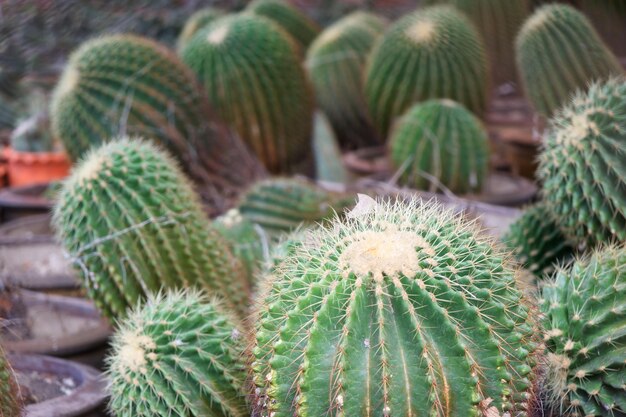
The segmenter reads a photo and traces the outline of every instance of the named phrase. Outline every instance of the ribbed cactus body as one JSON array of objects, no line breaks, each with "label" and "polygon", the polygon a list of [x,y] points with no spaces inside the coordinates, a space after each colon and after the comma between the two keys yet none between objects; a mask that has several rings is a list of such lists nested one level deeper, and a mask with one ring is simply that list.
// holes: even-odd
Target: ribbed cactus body
[{"label": "ribbed cactus body", "polygon": [[560,230],[557,221],[551,217],[550,213],[543,203],[539,203],[526,209],[520,218],[512,224],[502,240],[514,253],[520,263],[537,277],[544,277],[553,272],[555,266],[570,260],[574,253],[574,248]]},{"label": "ribbed cactus body", "polygon": [[435,6],[414,12],[393,24],[384,34],[372,51],[366,72],[365,94],[371,116],[375,126],[382,135],[387,135],[396,117],[401,116],[413,103],[434,98],[448,98],[459,102],[476,114],[482,114],[486,108],[488,77],[486,53],[480,35],[467,18],[450,6]]},{"label": "ribbed cactus body", "polygon": [[313,97],[293,42],[282,30],[264,18],[247,14],[241,14],[219,20],[197,33],[182,52],[182,58],[196,73],[205,86],[210,100],[222,118],[233,127],[264,163],[269,170],[274,173],[290,171],[310,154],[313,111]]},{"label": "ribbed cactus body", "polygon": [[19,390],[13,372],[9,363],[1,346],[0,347],[0,417],[19,417],[22,415],[21,411],[22,407],[21,400],[19,396]]},{"label": "ribbed cactus body", "polygon": [[177,50],[180,52],[191,38],[200,30],[212,22],[222,17],[226,14],[223,10],[212,7],[206,7],[196,12],[189,17],[184,26],[177,40]]},{"label": "ribbed cactus body", "polygon": [[374,145],[380,142],[371,124],[363,91],[363,73],[367,58],[376,41],[385,29],[386,21],[377,15],[359,11],[346,16],[324,30],[311,45],[307,53],[306,66],[316,94],[317,103],[330,120],[343,148],[353,148]]},{"label": "ribbed cactus body", "polygon": [[445,99],[443,100],[432,100],[414,105],[400,118],[392,132],[389,142],[391,161],[395,168],[403,171],[400,181],[404,184],[420,189],[435,191],[440,190],[444,187],[456,193],[466,193],[480,190],[488,173],[489,165],[489,146],[486,132],[479,120],[461,105],[453,101]]},{"label": "ribbed cactus body", "polygon": [[549,209],[566,235],[577,244],[585,243],[589,246],[610,240],[626,242],[626,181],[624,169],[626,158],[626,79],[620,78],[592,85],[586,93],[579,92],[568,106],[564,107],[554,119],[544,140],[544,148],[540,157],[538,175],[543,184],[543,196]]},{"label": "ribbed cactus body", "polygon": [[553,282],[543,288],[542,310],[545,315],[544,322],[547,353],[547,369],[544,386],[554,408],[573,417],[607,417],[626,415],[626,250],[622,247],[608,247],[583,260],[578,261],[568,270],[559,270]]},{"label": "ribbed cactus body", "polygon": [[109,407],[113,414],[119,417],[161,416],[210,417],[249,417],[243,388],[246,375],[242,361],[243,337],[235,323],[220,303],[195,292],[172,292],[152,297],[141,307],[132,312],[121,324],[113,339],[111,355],[108,359],[111,399]]},{"label": "ribbed cactus body", "polygon": [[[56,88],[51,105],[51,118],[54,135],[62,140],[69,155],[75,161],[89,149],[97,146],[113,137],[126,134],[150,138],[167,148],[179,161],[193,181],[197,183],[203,198],[217,213],[225,209],[225,200],[232,198],[250,181],[257,177],[262,168],[237,137],[228,132],[215,118],[210,109],[206,95],[198,85],[192,72],[168,49],[150,40],[130,35],[103,36],[87,42],[72,55]],[[240,169],[232,170],[232,165],[237,165]]]},{"label": "ribbed cactus body", "polygon": [[174,162],[165,154],[148,143],[123,139],[111,142],[92,152],[82,161],[64,185],[55,210],[55,225],[61,240],[83,280],[89,295],[104,314],[111,318],[124,317],[127,309],[134,306],[151,292],[157,292],[162,288],[205,287],[210,294],[224,297],[226,305],[243,316],[247,307],[248,288],[243,267],[233,256],[224,241],[208,222],[190,186]]},{"label": "ribbed cactus body", "polygon": [[526,21],[517,37],[516,46],[519,71],[528,97],[537,111],[545,116],[554,115],[556,110],[567,103],[571,96],[579,89],[585,89],[591,82],[604,80],[612,75],[624,74],[624,72],[617,60],[604,44],[586,17],[571,6],[560,4],[542,6]]},{"label": "ribbed cactus body", "polygon": [[317,24],[296,8],[284,0],[254,0],[248,4],[246,10],[252,13],[269,19],[286,31],[299,45],[303,53],[318,34],[320,30]]},{"label": "ribbed cactus body", "polygon": [[336,415],[355,416],[478,416],[493,406],[501,415],[506,408],[523,414],[534,348],[528,310],[515,286],[515,270],[506,262],[506,256],[480,235],[476,227],[433,204],[421,205],[416,201],[379,204],[370,199],[370,204],[359,203],[346,221],[337,220],[327,227],[305,232],[299,245],[292,245],[287,254],[266,277],[257,312],[253,370],[257,387],[257,397],[253,405],[262,415],[275,417]]}]

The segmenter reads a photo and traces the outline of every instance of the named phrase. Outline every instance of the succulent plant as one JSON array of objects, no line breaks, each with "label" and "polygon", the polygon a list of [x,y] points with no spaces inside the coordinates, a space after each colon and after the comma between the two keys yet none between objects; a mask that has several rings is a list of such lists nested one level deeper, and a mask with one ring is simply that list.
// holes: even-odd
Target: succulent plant
[{"label": "succulent plant", "polygon": [[380,140],[375,133],[370,121],[363,91],[363,73],[367,58],[376,41],[383,32],[386,25],[385,19],[369,12],[357,11],[337,21],[322,32],[308,49],[306,61],[306,66],[315,91],[318,104],[330,120],[343,148],[354,148],[379,144]]},{"label": "succulent plant", "polygon": [[207,7],[197,11],[188,18],[177,40],[177,51],[182,51],[187,42],[200,30],[212,22],[222,17],[226,14],[224,10],[213,7]]},{"label": "succulent plant", "polygon": [[59,236],[97,307],[109,318],[123,318],[128,309],[151,293],[166,288],[201,287],[207,289],[210,294],[224,297],[226,305],[243,316],[246,310],[249,291],[243,267],[231,253],[226,243],[208,222],[191,187],[176,164],[168,155],[146,142],[123,139],[112,141],[90,152],[76,168],[60,192],[55,210],[54,223]]},{"label": "succulent plant", "polygon": [[17,384],[11,367],[1,346],[0,347],[0,397],[3,401],[0,401],[0,417],[20,417],[22,414],[22,405]]},{"label": "succulent plant", "polygon": [[626,184],[624,169],[624,156],[626,152],[626,78],[615,78],[603,83],[595,83],[585,92],[578,92],[567,106],[562,109],[552,121],[548,132],[544,138],[544,146],[539,159],[538,176],[543,184],[542,194],[548,208],[567,237],[577,245],[584,244],[591,246],[611,240],[626,242]]},{"label": "succulent plant", "polygon": [[484,112],[487,100],[488,72],[486,55],[481,37],[470,21],[458,11],[449,5],[431,7],[416,11],[399,20],[388,29],[372,51],[366,71],[365,86],[365,94],[371,116],[375,126],[381,135],[387,135],[396,117],[401,116],[413,103],[435,98],[448,98],[459,102],[475,114],[480,115]]},{"label": "succulent plant", "polygon": [[543,387],[552,406],[559,412],[571,417],[609,417],[626,415],[626,250],[622,247],[608,247],[594,253],[587,258],[578,260],[569,270],[560,269],[552,282],[544,286],[542,294],[543,299],[541,307],[545,315],[544,322],[547,352],[545,364],[546,368]]},{"label": "succulent plant", "polygon": [[218,417],[248,417],[249,413],[243,388],[246,376],[245,367],[242,361],[243,337],[236,321],[230,317],[225,307],[216,299],[211,300],[201,293],[192,291],[181,291],[151,296],[144,305],[132,311],[126,319],[122,321],[113,339],[111,356],[107,358],[111,397],[109,408],[113,415],[120,417],[153,416]]},{"label": "succulent plant", "polygon": [[528,97],[537,111],[545,116],[552,116],[561,106],[565,105],[576,90],[586,88],[591,82],[604,80],[612,75],[617,75],[625,73],[617,60],[602,41],[587,18],[573,7],[562,4],[549,4],[541,7],[525,22],[516,40],[518,68]]},{"label": "succulent plant", "polygon": [[249,14],[240,14],[221,19],[199,31],[182,51],[182,60],[194,70],[206,88],[210,100],[222,118],[233,127],[264,163],[269,170],[274,173],[291,171],[310,154],[310,145],[313,111],[313,97],[293,42],[285,33],[267,19]]},{"label": "succulent plant", "polygon": [[391,162],[394,167],[402,171],[401,182],[412,187],[433,191],[444,188],[456,193],[466,193],[481,190],[489,169],[489,145],[486,132],[480,121],[460,104],[448,99],[432,100],[414,105],[400,118],[392,131],[389,141]]},{"label": "succulent plant", "polygon": [[[168,49],[150,40],[131,35],[111,35],[88,41],[73,53],[55,90],[51,106],[51,121],[55,136],[62,140],[70,157],[75,161],[89,149],[119,135],[136,135],[152,139],[165,147],[180,161],[186,172],[198,185],[202,198],[214,212],[224,211],[229,203],[249,182],[262,174],[263,170],[259,163],[240,141],[214,118],[205,93],[197,84],[193,73]],[[238,170],[231,169],[236,163]]]},{"label": "succulent plant", "polygon": [[371,199],[362,199],[345,221],[337,219],[327,227],[306,231],[299,244],[290,246],[288,253],[267,275],[255,317],[256,343],[252,349],[254,377],[257,388],[253,406],[261,416],[395,416],[418,415],[476,416],[507,410],[523,414],[536,344],[532,335],[534,326],[529,311],[515,285],[515,270],[504,253],[481,235],[477,227],[433,203],[423,204],[419,201],[378,203]]},{"label": "succulent plant", "polygon": [[246,10],[254,14],[265,17],[272,21],[288,33],[300,46],[302,51],[305,51],[320,31],[318,25],[299,10],[284,0],[254,0],[248,4]]},{"label": "succulent plant", "polygon": [[557,221],[551,217],[551,214],[544,204],[541,202],[527,208],[519,219],[514,222],[502,239],[506,246],[513,250],[515,256],[520,263],[537,277],[543,278],[552,273],[557,265],[565,263],[572,258],[575,248],[561,232]]}]

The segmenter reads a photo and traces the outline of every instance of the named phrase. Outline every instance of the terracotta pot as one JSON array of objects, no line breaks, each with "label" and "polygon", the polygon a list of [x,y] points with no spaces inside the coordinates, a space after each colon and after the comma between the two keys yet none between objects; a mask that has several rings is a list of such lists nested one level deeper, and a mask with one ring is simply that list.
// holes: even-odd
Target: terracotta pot
[{"label": "terracotta pot", "polygon": [[23,186],[61,179],[68,176],[71,164],[67,156],[64,152],[19,152],[7,147],[4,151],[4,155],[7,161],[8,173],[8,181],[10,186]]},{"label": "terracotta pot", "polygon": [[17,187],[10,187],[0,190],[0,222],[4,222],[26,216],[37,214],[42,214],[50,212],[54,204],[47,194],[52,183],[41,183],[39,184]]},{"label": "terracotta pot", "polygon": [[106,397],[106,382],[104,376],[93,368],[62,359],[36,355],[8,354],[8,360],[16,375],[22,396],[26,404],[23,417],[106,417],[104,410]]}]

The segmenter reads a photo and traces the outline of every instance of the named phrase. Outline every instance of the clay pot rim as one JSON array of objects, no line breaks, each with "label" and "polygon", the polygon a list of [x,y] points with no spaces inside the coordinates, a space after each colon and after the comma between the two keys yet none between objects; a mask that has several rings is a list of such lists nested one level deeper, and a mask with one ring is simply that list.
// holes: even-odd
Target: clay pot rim
[{"label": "clay pot rim", "polygon": [[15,150],[9,147],[8,147],[3,150],[3,156],[5,157],[9,164],[23,164],[27,165],[42,164],[70,164],[70,162],[66,152],[62,151],[40,152],[24,152]]}]

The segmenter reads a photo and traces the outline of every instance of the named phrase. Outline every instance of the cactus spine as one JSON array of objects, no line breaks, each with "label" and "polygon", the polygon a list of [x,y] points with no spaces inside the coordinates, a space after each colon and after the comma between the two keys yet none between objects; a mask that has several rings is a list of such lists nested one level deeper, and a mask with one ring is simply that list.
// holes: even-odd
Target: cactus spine
[{"label": "cactus spine", "polygon": [[417,200],[379,204],[370,199],[359,202],[346,221],[337,219],[329,226],[306,232],[299,245],[292,245],[290,255],[283,258],[267,276],[257,311],[253,369],[258,396],[253,405],[262,416],[316,416],[327,415],[364,416],[399,416],[416,415],[479,416],[488,403],[491,412],[507,410],[523,413],[535,344],[531,339],[533,329],[528,310],[515,286],[515,272],[504,254],[482,237],[475,226],[435,205],[422,205]]},{"label": "cactus spine", "polygon": [[435,6],[414,12],[398,21],[389,28],[373,49],[366,72],[365,94],[371,116],[375,126],[382,135],[386,136],[395,118],[401,115],[414,103],[434,98],[447,98],[457,101],[474,113],[479,115],[483,113],[486,107],[488,76],[486,55],[480,35],[467,18],[450,6]]},{"label": "cactus spine", "polygon": [[545,116],[553,116],[556,110],[563,106],[578,89],[585,89],[591,82],[604,80],[612,75],[624,74],[617,60],[604,44],[586,17],[571,6],[560,4],[542,6],[526,21],[517,37],[516,45],[518,65],[526,93],[536,110]]},{"label": "cactus spine", "polygon": [[173,292],[150,297],[144,305],[131,313],[120,325],[112,344],[112,355],[108,358],[111,398],[109,407],[113,414],[119,417],[152,416],[227,417],[249,417],[243,388],[246,374],[241,359],[243,349],[241,332],[217,300],[209,300],[199,292],[183,292]]},{"label": "cactus spine", "polygon": [[578,92],[569,105],[563,108],[552,121],[550,129],[544,139],[544,148],[540,157],[538,175],[543,184],[543,193],[547,206],[567,237],[575,243],[590,246],[610,240],[626,241],[626,180],[624,170],[624,156],[626,152],[626,80],[622,78],[593,84],[586,93]]},{"label": "cactus spine", "polygon": [[346,16],[324,30],[316,39],[307,51],[306,66],[315,91],[318,104],[329,118],[336,132],[343,148],[351,148],[375,145],[380,142],[374,133],[371,125],[363,92],[363,73],[367,57],[375,42],[385,29],[386,21],[373,14],[359,11]]},{"label": "cactus spine", "polygon": [[224,16],[226,14],[223,10],[212,7],[206,7],[196,12],[189,17],[184,26],[177,40],[177,51],[182,51],[187,42],[200,30],[212,22]]},{"label": "cactus spine", "polygon": [[489,167],[489,147],[487,135],[480,121],[461,105],[448,99],[432,100],[414,105],[399,120],[390,137],[391,161],[396,168],[403,170],[401,181],[412,187],[434,191],[444,187],[456,193],[466,193],[480,190],[487,175]]},{"label": "cactus spine", "polygon": [[22,406],[17,383],[10,365],[1,346],[0,347],[0,417],[20,417],[22,414]]},{"label": "cactus spine", "polygon": [[306,51],[307,48],[316,37],[320,31],[318,25],[299,10],[283,0],[254,0],[248,4],[246,10],[256,15],[264,17],[272,21],[288,33],[299,45],[302,51]]},{"label": "cactus spine", "polygon": [[290,171],[310,154],[310,139],[312,127],[313,107],[312,91],[307,81],[294,44],[285,33],[266,19],[254,15],[240,14],[217,21],[203,29],[187,44],[182,53],[182,58],[196,73],[205,86],[211,102],[224,120],[230,124],[256,153],[270,171],[275,173]]},{"label": "cactus spine", "polygon": [[547,352],[546,363],[547,372],[543,385],[554,408],[558,411],[574,417],[590,416],[605,417],[626,415],[626,250],[622,247],[608,247],[583,260],[577,261],[570,270],[560,269],[551,283],[544,286],[542,309],[545,315],[544,322]]},{"label": "cactus spine", "polygon": [[128,308],[134,306],[151,292],[158,292],[161,288],[204,287],[212,294],[224,297],[226,305],[243,316],[247,307],[248,291],[243,268],[230,252],[226,244],[208,222],[190,186],[177,166],[168,156],[148,143],[121,139],[109,143],[91,152],[79,165],[63,186],[55,211],[54,222],[60,238],[82,277],[89,295],[104,314],[111,318],[124,317]]},{"label": "cactus spine", "polygon": [[[221,212],[243,187],[262,174],[263,170],[259,163],[240,140],[228,132],[213,116],[205,94],[195,81],[193,73],[168,49],[150,40],[130,35],[111,35],[88,41],[73,53],[55,90],[51,105],[51,118],[54,135],[62,140],[71,158],[75,161],[90,148],[97,146],[113,137],[126,134],[150,138],[167,148],[181,163],[190,177],[199,185],[202,198],[216,212]],[[231,170],[235,162],[240,169]]]},{"label": "cactus spine", "polygon": [[518,261],[527,269],[537,277],[545,277],[553,272],[555,265],[569,260],[573,256],[574,248],[560,230],[558,223],[551,216],[550,212],[543,203],[538,203],[526,209],[520,218],[512,224],[502,240],[514,253]]}]

